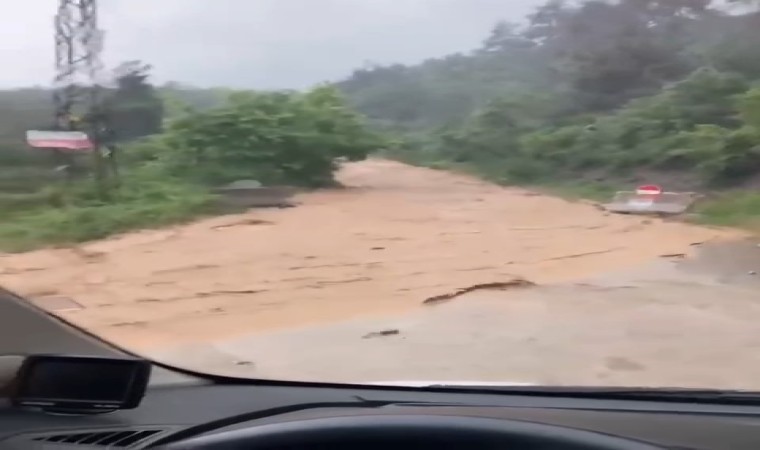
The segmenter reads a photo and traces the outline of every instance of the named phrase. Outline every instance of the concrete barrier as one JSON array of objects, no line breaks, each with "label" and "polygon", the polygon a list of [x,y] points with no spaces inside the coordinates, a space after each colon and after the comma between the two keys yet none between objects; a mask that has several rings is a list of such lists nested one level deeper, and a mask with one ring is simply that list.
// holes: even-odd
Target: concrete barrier
[{"label": "concrete barrier", "polygon": [[617,213],[632,214],[647,214],[676,215],[686,213],[693,205],[699,197],[697,193],[689,192],[683,193],[667,192],[654,196],[643,196],[633,191],[622,191],[616,193],[612,201],[603,207],[608,211]]},{"label": "concrete barrier", "polygon": [[214,189],[212,192],[218,196],[218,202],[222,207],[237,208],[278,207],[289,207],[294,205],[289,199],[298,192],[298,189],[287,186],[277,186],[265,187],[255,182],[245,182],[239,181],[226,186]]}]

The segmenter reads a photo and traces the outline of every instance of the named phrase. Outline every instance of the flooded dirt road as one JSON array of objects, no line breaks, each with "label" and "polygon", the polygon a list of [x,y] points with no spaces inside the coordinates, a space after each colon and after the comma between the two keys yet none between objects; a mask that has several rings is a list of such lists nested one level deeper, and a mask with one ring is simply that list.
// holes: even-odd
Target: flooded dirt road
[{"label": "flooded dirt road", "polygon": [[[742,237],[742,233],[632,216],[610,215],[587,203],[567,201],[514,188],[503,188],[465,176],[380,160],[349,164],[339,174],[346,188],[300,195],[298,208],[252,211],[244,214],[214,218],[164,230],[135,233],[71,249],[45,250],[1,258],[0,284],[32,298],[35,302],[121,345],[184,366],[256,376],[322,380],[481,379],[580,384],[700,384],[760,382],[760,361],[753,353],[742,356],[736,345],[753,352],[760,347],[760,333],[755,332],[760,309],[753,304],[753,288],[721,279],[698,265],[690,272],[674,269],[698,248]],[[741,365],[742,375],[732,365]]]}]

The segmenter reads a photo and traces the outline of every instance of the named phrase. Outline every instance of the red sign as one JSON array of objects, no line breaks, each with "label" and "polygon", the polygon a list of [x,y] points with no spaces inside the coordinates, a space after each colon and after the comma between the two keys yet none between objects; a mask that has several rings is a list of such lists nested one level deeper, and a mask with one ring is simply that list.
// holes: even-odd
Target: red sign
[{"label": "red sign", "polygon": [[32,130],[27,132],[26,137],[28,145],[35,148],[62,149],[77,151],[87,151],[92,150],[93,146],[92,142],[86,134],[82,132],[72,131],[67,132],[63,131],[40,131]]},{"label": "red sign", "polygon": [[662,194],[663,191],[661,187],[657,185],[645,185],[639,186],[636,190],[636,195],[647,195],[656,196]]},{"label": "red sign", "polygon": [[627,201],[629,207],[639,210],[645,210],[652,207],[663,191],[661,187],[656,185],[644,185],[638,187],[635,192],[635,195]]}]

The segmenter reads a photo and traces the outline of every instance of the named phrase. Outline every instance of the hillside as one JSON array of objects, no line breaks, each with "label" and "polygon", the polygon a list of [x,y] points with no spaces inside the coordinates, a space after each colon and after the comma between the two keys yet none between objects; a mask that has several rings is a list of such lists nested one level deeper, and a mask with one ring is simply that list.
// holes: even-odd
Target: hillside
[{"label": "hillside", "polygon": [[746,8],[739,12],[713,6],[709,0],[622,0],[614,2],[584,1],[572,6],[569,2],[548,1],[521,25],[498,23],[474,52],[425,61],[421,65],[363,68],[338,84],[352,104],[379,126],[404,136],[390,154],[411,162],[450,167],[455,164],[503,183],[581,183],[606,189],[646,180],[677,188],[713,190],[756,185],[760,169],[760,14]]}]

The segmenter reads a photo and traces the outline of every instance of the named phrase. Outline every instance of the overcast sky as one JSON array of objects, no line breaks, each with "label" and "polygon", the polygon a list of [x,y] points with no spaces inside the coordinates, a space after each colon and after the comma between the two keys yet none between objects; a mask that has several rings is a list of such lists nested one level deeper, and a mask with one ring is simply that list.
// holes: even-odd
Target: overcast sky
[{"label": "overcast sky", "polygon": [[[110,67],[126,59],[140,59],[153,65],[156,78],[160,82],[171,80],[202,86],[223,86],[261,88],[300,88],[319,82],[343,77],[366,62],[385,63],[409,63],[454,52],[472,49],[485,37],[490,27],[500,19],[519,20],[545,0],[100,0],[101,26],[106,32],[104,58]],[[0,16],[3,38],[0,42],[0,87],[48,85],[53,74],[53,21],[57,0],[30,0],[16,3]]]}]

